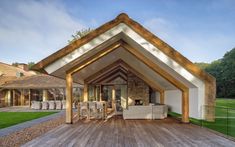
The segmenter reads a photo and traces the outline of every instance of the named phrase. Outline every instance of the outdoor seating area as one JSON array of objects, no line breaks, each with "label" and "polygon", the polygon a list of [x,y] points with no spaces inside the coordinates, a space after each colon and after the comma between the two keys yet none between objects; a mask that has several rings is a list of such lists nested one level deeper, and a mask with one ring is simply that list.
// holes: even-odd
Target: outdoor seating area
[{"label": "outdoor seating area", "polygon": [[90,119],[105,119],[107,116],[107,106],[106,102],[102,102],[95,101],[91,102],[82,102],[78,103],[78,118],[81,119],[85,118]]},{"label": "outdoor seating area", "polygon": [[59,100],[57,101],[41,101],[43,102],[39,101],[32,101],[31,106],[32,109],[41,110],[59,110],[66,109],[66,102],[65,100],[59,101]]}]

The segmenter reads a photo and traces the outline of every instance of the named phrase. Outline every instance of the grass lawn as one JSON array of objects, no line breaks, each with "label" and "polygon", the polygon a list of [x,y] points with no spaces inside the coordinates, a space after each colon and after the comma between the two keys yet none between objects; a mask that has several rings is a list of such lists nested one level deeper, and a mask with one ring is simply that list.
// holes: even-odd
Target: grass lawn
[{"label": "grass lawn", "polygon": [[[235,99],[216,99],[215,117],[216,117],[214,122],[210,122],[202,120],[194,119],[195,118],[190,118],[190,122],[199,125],[215,130],[224,134],[229,135],[235,137]],[[181,117],[181,115],[173,112],[169,112],[169,115],[175,117]]]},{"label": "grass lawn", "polygon": [[23,122],[35,119],[46,116],[52,114],[57,113],[58,112],[0,112],[0,129],[15,125]]},{"label": "grass lawn", "polygon": [[217,98],[216,101],[216,106],[228,108],[234,108],[235,110],[235,99],[227,99]]}]

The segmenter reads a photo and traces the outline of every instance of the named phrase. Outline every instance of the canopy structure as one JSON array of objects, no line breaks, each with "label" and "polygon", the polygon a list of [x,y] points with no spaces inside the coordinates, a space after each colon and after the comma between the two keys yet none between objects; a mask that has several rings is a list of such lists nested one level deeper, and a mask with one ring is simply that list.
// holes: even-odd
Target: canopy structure
[{"label": "canopy structure", "polygon": [[[182,114],[182,122],[188,122],[190,117],[201,119],[213,119],[214,113],[213,109],[215,97],[215,79],[210,75],[198,67],[170,46],[147,30],[142,26],[130,18],[125,14],[122,13],[113,20],[103,25],[90,33],[58,51],[39,62],[33,68],[36,70],[58,77],[66,79],[67,83],[66,100],[67,100],[66,123],[72,123],[72,110],[71,105],[73,97],[72,92],[73,81],[84,85],[84,100],[87,101],[89,93],[88,89],[89,85],[107,85],[118,79],[123,84],[127,83],[127,94],[126,105],[134,105],[130,101],[136,100],[135,96],[139,98],[138,91],[145,93],[149,90],[154,91],[159,100],[159,103],[163,103],[169,106],[172,111]],[[150,89],[143,88],[146,83]],[[137,84],[142,80],[144,84]],[[149,101],[144,102],[146,105],[150,103]],[[147,92],[149,94],[142,97],[151,95]]]}]

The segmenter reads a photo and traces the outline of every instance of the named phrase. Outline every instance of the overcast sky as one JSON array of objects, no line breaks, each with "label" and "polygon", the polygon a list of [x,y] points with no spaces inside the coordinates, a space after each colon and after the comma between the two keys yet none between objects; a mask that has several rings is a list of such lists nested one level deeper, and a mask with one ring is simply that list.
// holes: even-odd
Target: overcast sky
[{"label": "overcast sky", "polygon": [[129,0],[96,0],[78,0],[74,1],[50,0],[45,1],[19,0],[0,0],[0,61],[8,63],[17,62],[37,62],[68,44],[68,41],[76,31],[85,28],[95,28],[110,20],[114,19],[119,13],[124,12],[128,14],[131,18],[137,21],[177,50],[193,62],[210,62],[220,58],[228,51],[235,47],[235,0],[216,0],[212,1],[208,0],[200,0],[196,1],[182,0],[138,0],[133,1]]}]

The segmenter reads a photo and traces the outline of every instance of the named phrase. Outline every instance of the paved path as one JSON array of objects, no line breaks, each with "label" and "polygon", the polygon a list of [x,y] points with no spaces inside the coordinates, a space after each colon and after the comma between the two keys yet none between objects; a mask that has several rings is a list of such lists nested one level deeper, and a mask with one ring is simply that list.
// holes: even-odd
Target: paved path
[{"label": "paved path", "polygon": [[65,114],[65,111],[63,111],[53,114],[47,116],[32,120],[24,122],[25,123],[22,123],[9,127],[1,129],[0,130],[0,137],[4,136],[17,131],[27,128],[40,123],[53,119],[57,118]]}]

